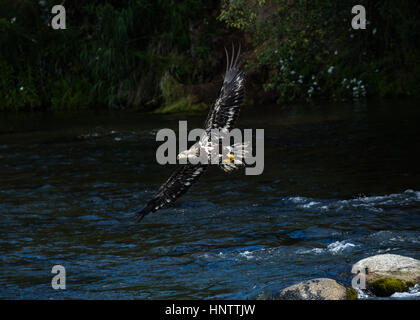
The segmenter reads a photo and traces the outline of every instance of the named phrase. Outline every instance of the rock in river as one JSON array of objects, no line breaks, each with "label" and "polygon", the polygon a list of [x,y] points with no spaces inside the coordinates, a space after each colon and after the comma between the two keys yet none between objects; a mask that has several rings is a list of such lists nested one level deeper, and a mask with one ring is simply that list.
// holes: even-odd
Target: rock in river
[{"label": "rock in river", "polygon": [[306,281],[300,282],[284,289],[277,294],[272,297],[273,299],[278,300],[342,300],[346,299],[346,288],[332,279],[324,278],[319,278]]},{"label": "rock in river", "polygon": [[382,255],[377,255],[366,258],[359,261],[353,266],[353,270],[366,270],[366,282],[371,283],[380,278],[389,278],[398,279],[406,281],[412,281],[420,283],[420,261],[416,259],[394,254],[380,254]]}]

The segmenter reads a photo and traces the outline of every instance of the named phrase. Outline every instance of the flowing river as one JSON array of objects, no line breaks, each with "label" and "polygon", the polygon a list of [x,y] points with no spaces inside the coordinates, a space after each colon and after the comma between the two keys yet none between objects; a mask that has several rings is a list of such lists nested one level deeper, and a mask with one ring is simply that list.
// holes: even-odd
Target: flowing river
[{"label": "flowing river", "polygon": [[[252,299],[262,292],[275,291],[299,281],[317,277],[329,277],[348,285],[351,281],[350,266],[362,258],[381,253],[396,253],[420,259],[420,110],[414,101],[371,104],[358,103],[298,106],[288,108],[256,106],[243,109],[238,124],[240,128],[265,129],[265,168],[262,175],[248,176],[242,171],[227,175],[218,168],[212,168],[172,207],[147,216],[140,224],[134,221],[134,212],[143,206],[177,166],[171,165],[160,166],[156,161],[156,149],[162,142],[155,142],[156,131],[163,128],[178,129],[178,120],[188,120],[189,129],[201,127],[206,115],[156,115],[136,113],[87,112],[80,114],[0,114],[0,299]],[[52,268],[55,264],[66,267],[66,290],[55,290],[51,288]]]}]

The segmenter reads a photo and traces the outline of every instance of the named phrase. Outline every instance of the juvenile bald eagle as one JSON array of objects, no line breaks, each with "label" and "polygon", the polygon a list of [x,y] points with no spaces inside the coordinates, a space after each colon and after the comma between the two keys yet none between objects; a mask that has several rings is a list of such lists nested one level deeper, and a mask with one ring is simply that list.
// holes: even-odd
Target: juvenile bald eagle
[{"label": "juvenile bald eagle", "polygon": [[[244,165],[242,160],[245,156],[247,152],[246,148],[249,144],[236,144],[222,148],[218,143],[214,143],[215,139],[210,139],[216,128],[222,133],[222,135],[215,140],[223,139],[223,134],[232,130],[239,115],[240,108],[244,95],[244,88],[245,82],[243,69],[241,68],[240,55],[240,47],[236,56],[234,47],[232,47],[232,55],[230,59],[226,49],[226,70],[219,96],[210,110],[204,125],[205,134],[201,136],[200,140],[187,150],[182,152],[178,155],[178,159],[186,159],[191,160],[191,163],[181,165],[158,190],[154,196],[141,211],[136,214],[139,221],[147,214],[158,210],[164,207],[172,204],[188,190],[199,178],[207,169],[210,164],[214,164],[210,160],[211,156],[216,152],[220,158],[219,166],[226,172],[230,172]],[[204,156],[209,158],[208,164],[198,161],[192,161]]]}]

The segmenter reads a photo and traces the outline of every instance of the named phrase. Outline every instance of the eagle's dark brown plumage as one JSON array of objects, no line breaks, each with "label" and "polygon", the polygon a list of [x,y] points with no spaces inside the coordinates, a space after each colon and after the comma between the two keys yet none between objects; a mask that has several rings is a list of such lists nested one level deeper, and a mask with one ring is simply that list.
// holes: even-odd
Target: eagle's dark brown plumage
[{"label": "eagle's dark brown plumage", "polygon": [[[240,55],[240,47],[235,58],[234,46],[232,48],[232,55],[230,60],[226,50],[226,59],[227,57],[226,69],[220,94],[215,103],[209,112],[205,122],[204,128],[208,134],[211,129],[221,129],[232,130],[239,115],[240,107],[244,97],[244,87],[245,81],[244,76],[244,72],[241,68]],[[140,221],[146,215],[150,213],[172,204],[190,188],[208,168],[208,164],[185,164],[180,166],[158,190],[154,196],[141,211],[136,214]]]}]

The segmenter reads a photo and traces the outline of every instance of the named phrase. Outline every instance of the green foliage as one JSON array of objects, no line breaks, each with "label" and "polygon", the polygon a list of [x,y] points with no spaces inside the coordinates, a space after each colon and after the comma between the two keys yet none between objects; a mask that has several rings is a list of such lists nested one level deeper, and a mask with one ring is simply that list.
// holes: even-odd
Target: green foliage
[{"label": "green foliage", "polygon": [[194,97],[190,95],[186,95],[188,96],[180,98],[179,99],[170,104],[162,106],[153,112],[159,114],[181,112],[187,113],[196,112],[200,112],[207,109],[208,107],[209,106],[204,103],[198,103]]},{"label": "green foliage", "polygon": [[254,27],[257,17],[257,10],[268,2],[265,0],[242,0],[230,1],[224,0],[226,1],[222,1],[222,9],[220,14],[219,19],[223,21],[228,25],[235,28],[242,29],[246,31],[255,31]]},{"label": "green foliage", "polygon": [[90,5],[85,8],[88,14],[94,16],[95,22],[94,27],[88,36],[93,40],[83,42],[81,54],[81,62],[94,80],[90,93],[98,103],[113,106],[120,106],[127,102],[127,98],[132,90],[136,79],[136,72],[132,69],[135,64],[135,59],[134,50],[130,45],[130,34],[133,28],[134,13],[131,7],[118,10],[108,3],[102,5]]},{"label": "green foliage", "polygon": [[279,103],[326,98],[335,100],[362,99],[368,95],[377,97],[407,95],[419,93],[419,51],[414,40],[420,37],[420,23],[417,18],[420,8],[413,3],[395,4],[389,1],[365,0],[358,3],[365,6],[369,22],[366,30],[353,30],[350,23],[354,16],[351,12],[354,2],[347,0],[342,1],[322,0],[312,1],[298,0],[294,1],[280,0],[267,1],[247,0],[228,1],[224,0],[219,19],[233,27],[238,28],[250,34],[255,48],[255,58],[248,61],[248,67],[264,75],[264,89],[277,95]]},{"label": "green foliage", "polygon": [[346,291],[346,300],[357,300],[358,298],[358,294],[356,290],[352,288],[347,288]]},{"label": "green foliage", "polygon": [[392,295],[393,293],[398,292],[405,292],[409,290],[409,288],[413,286],[413,282],[412,281],[406,282],[402,280],[398,279],[390,278],[382,278],[375,280],[370,286],[370,288],[375,295],[381,297],[387,297]]},{"label": "green foliage", "polygon": [[185,95],[185,91],[182,85],[177,81],[173,78],[169,72],[166,72],[160,81],[160,85],[162,94],[164,100],[164,104],[168,105],[173,103],[177,100],[181,98]]},{"label": "green foliage", "polygon": [[186,86],[179,83],[169,72],[165,73],[160,82],[160,86],[164,102],[162,106],[155,111],[155,113],[166,113],[183,112],[187,112],[202,111],[208,108],[207,104],[197,102],[197,98],[192,95],[192,93],[187,90]]},{"label": "green foliage", "polygon": [[21,73],[20,74],[16,74],[12,66],[3,61],[0,60],[0,95],[3,99],[0,103],[0,110],[6,110],[10,108],[10,106],[17,111],[22,109],[27,106],[33,107],[39,104],[40,102],[34,77],[33,71],[29,68]]},{"label": "green foliage", "polygon": [[[0,110],[22,110],[30,108],[62,110],[101,106],[112,108],[136,108],[159,105],[162,100],[160,88],[160,80],[165,72],[170,72],[179,82],[190,83],[208,80],[213,76],[213,70],[208,68],[209,57],[214,45],[210,40],[215,34],[211,13],[215,5],[211,2],[196,0],[177,1],[157,0],[89,1],[76,0],[65,4],[67,30],[53,30],[49,25],[51,18],[51,7],[57,3],[51,0],[41,2],[20,0],[0,0],[0,95],[5,98],[0,102]],[[208,22],[197,33],[192,32],[194,26],[202,23],[203,19]]]},{"label": "green foliage", "polygon": [[[361,99],[368,97],[389,97],[418,94],[420,90],[420,55],[416,40],[420,37],[419,6],[405,1],[396,6],[392,1],[364,0],[358,2],[367,8],[368,30],[352,30],[351,25],[353,1],[347,0],[340,1],[326,0],[223,0],[217,1],[189,0],[103,0],[66,2],[67,30],[53,30],[50,26],[52,7],[57,1],[0,0],[0,98],[0,110],[52,109],[57,110],[99,107],[118,108],[155,108],[164,103],[166,107],[178,101],[181,97],[169,101],[162,90],[161,81],[165,74],[170,74],[177,83],[187,85],[212,81],[221,68],[220,54],[223,40],[221,34],[225,34],[224,25],[232,27],[228,35],[236,35],[235,28],[245,32],[247,41],[254,46],[246,67],[255,72],[258,83],[281,103],[325,98],[334,100]],[[183,106],[194,105],[192,97],[183,99]],[[215,20],[215,11],[221,8],[218,19],[222,24]]]},{"label": "green foliage", "polygon": [[51,106],[52,110],[59,111],[65,110],[69,111],[87,108],[93,104],[92,97],[90,94],[90,83],[88,79],[84,77],[77,77],[61,79],[54,85],[51,94]]}]

